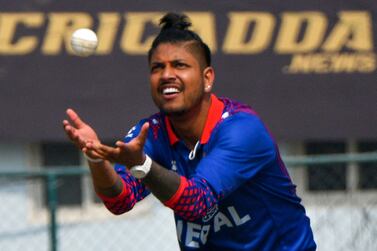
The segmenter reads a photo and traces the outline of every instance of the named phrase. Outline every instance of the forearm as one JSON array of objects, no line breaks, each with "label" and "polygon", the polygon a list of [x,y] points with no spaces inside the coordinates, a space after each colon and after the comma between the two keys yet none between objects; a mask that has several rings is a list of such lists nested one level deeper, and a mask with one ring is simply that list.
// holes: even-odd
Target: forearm
[{"label": "forearm", "polygon": [[149,194],[144,185],[129,173],[123,169],[125,167],[113,167],[108,161],[107,163],[103,162],[102,164],[91,163],[90,168],[96,193],[101,199],[109,211],[117,215],[122,214],[132,209],[136,203]]},{"label": "forearm", "polygon": [[174,212],[187,220],[195,220],[206,215],[207,211],[213,207],[218,202],[219,198],[214,193],[207,182],[203,179],[186,179],[185,177],[181,176],[174,172],[166,169],[154,162],[153,163],[150,171],[143,180],[143,182],[156,197],[168,207],[174,210]]},{"label": "forearm", "polygon": [[176,173],[165,168],[153,161],[152,166],[149,173],[143,180],[143,182],[154,195],[162,202],[169,200],[177,191],[180,185],[180,176]]},{"label": "forearm", "polygon": [[93,183],[94,188],[97,194],[103,195],[107,197],[114,197],[118,195],[122,192],[123,186],[121,179],[114,169],[109,161],[104,161],[99,163],[95,163],[88,161],[89,165]]}]

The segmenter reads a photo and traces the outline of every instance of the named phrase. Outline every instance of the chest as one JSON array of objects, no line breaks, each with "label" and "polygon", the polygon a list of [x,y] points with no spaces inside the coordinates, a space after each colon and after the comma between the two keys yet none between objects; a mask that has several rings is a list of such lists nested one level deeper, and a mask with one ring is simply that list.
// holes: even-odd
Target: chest
[{"label": "chest", "polygon": [[199,145],[193,150],[188,149],[182,142],[178,142],[175,146],[170,148],[168,153],[164,159],[163,165],[167,168],[178,173],[180,175],[184,176],[188,178],[195,174],[198,166],[200,162],[208,153],[209,149],[206,145]]}]

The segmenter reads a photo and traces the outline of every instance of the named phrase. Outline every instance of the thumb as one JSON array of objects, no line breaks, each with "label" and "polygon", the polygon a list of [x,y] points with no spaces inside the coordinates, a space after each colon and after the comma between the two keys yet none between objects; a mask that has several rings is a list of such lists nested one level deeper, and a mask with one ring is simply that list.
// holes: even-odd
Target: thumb
[{"label": "thumb", "polygon": [[149,123],[147,122],[145,123],[144,123],[142,127],[138,136],[137,137],[139,142],[143,147],[145,143],[147,138],[149,126]]},{"label": "thumb", "polygon": [[79,128],[85,125],[85,124],[78,115],[73,109],[70,108],[66,110],[66,114],[67,114],[69,118],[72,122],[74,126],[74,127]]}]

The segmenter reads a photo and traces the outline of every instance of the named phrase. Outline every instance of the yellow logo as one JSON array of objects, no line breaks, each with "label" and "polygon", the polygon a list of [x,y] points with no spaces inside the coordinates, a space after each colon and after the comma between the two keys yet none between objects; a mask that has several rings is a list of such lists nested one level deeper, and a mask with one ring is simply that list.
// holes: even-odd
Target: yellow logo
[{"label": "yellow logo", "polygon": [[[218,40],[216,35],[217,27],[215,14],[211,12],[187,12],[193,24],[193,28],[203,39],[215,53],[219,50],[225,55],[253,55],[271,51],[277,56],[291,56],[290,62],[282,67],[282,71],[287,74],[308,73],[369,73],[376,70],[376,55],[374,51],[372,17],[370,11],[339,11],[336,17],[329,18],[324,12],[312,11],[283,12],[276,16],[268,12],[255,12],[241,11],[227,13],[228,25],[224,29],[224,37]],[[125,13],[107,12],[101,12],[93,16],[84,12],[53,12],[49,13],[35,12],[0,12],[0,55],[27,55],[39,50],[43,55],[52,56],[65,52],[72,54],[70,46],[70,37],[73,31],[83,27],[94,28],[100,41],[95,55],[108,55],[117,47],[124,53],[128,55],[144,55],[149,48],[156,34],[147,31],[147,27],[152,26],[157,28],[159,20],[164,13],[160,12],[129,12]]]}]

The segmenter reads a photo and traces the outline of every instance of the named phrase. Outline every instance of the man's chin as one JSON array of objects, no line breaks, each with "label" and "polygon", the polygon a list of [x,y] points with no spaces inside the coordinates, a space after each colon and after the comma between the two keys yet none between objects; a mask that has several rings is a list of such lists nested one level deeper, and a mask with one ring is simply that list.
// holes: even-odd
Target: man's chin
[{"label": "man's chin", "polygon": [[160,109],[164,114],[170,117],[178,117],[183,115],[187,112],[186,111],[185,109],[167,109],[161,108],[163,109]]}]

